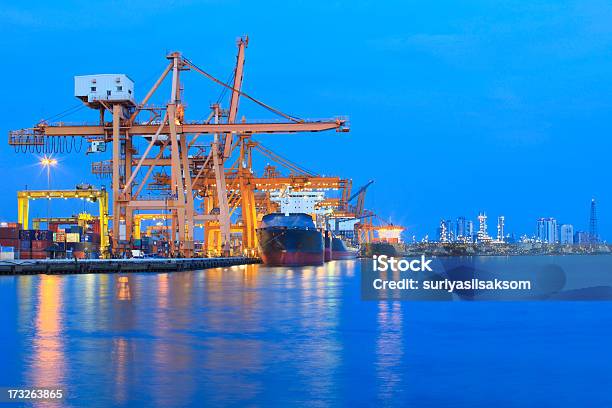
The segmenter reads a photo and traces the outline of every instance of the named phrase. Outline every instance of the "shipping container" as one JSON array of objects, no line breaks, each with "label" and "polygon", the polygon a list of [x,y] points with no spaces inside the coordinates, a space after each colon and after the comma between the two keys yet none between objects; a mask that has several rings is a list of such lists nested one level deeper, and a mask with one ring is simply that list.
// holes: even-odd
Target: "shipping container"
[{"label": "shipping container", "polygon": [[12,222],[0,222],[0,228],[12,228],[21,229],[21,225],[20,223]]},{"label": "shipping container", "polygon": [[15,227],[1,227],[0,230],[0,239],[19,239],[19,228]]},{"label": "shipping container", "polygon": [[69,232],[71,233],[65,233],[66,237],[66,242],[74,243],[78,243],[80,240],[80,234],[78,233]]},{"label": "shipping container", "polygon": [[46,230],[19,230],[19,240],[29,240],[33,241],[37,240],[46,241],[51,241],[53,238],[53,232]]},{"label": "shipping container", "polygon": [[30,241],[32,240],[34,235],[34,231],[32,230],[20,230],[19,233],[19,239],[23,241],[26,240]]},{"label": "shipping container", "polygon": [[73,258],[81,259],[85,259],[85,252],[83,251],[74,251],[72,252]]},{"label": "shipping container", "polygon": [[4,246],[9,247],[19,248],[20,244],[20,241],[17,239],[7,239],[4,238],[0,239],[0,246]]},{"label": "shipping container", "polygon": [[53,232],[48,230],[34,230],[34,234],[32,239],[33,241],[37,240],[44,241],[52,241],[53,237]]},{"label": "shipping container", "polygon": [[95,220],[97,221],[93,221],[92,226],[92,231],[97,234],[100,234],[100,224],[99,220]]},{"label": "shipping container", "polygon": [[51,245],[52,241],[33,240],[35,241],[31,241],[31,247],[32,251],[44,251]]},{"label": "shipping container", "polygon": [[78,233],[79,235],[83,233],[83,229],[81,226],[77,225],[71,225],[67,231],[67,232],[74,233]]},{"label": "shipping container", "polygon": [[94,251],[86,253],[86,255],[87,259],[99,259],[100,257],[100,253],[97,251]]},{"label": "shipping container", "polygon": [[30,250],[31,248],[31,241],[29,240],[24,240],[20,241],[20,249],[23,250]]},{"label": "shipping container", "polygon": [[83,234],[81,237],[81,242],[96,243],[100,243],[100,237],[98,234],[90,233],[86,233],[88,234]]},{"label": "shipping container", "polygon": [[12,252],[0,252],[0,260],[12,260],[16,259],[16,255],[14,251],[10,251]]},{"label": "shipping container", "polygon": [[99,245],[94,243],[80,242],[68,242],[67,241],[66,246],[67,251],[68,249],[76,251],[95,251],[99,250]]}]

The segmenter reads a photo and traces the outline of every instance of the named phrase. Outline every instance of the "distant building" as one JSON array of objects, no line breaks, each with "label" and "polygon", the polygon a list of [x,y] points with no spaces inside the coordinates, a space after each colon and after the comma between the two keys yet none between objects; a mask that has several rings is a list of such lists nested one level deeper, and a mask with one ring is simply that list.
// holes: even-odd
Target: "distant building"
[{"label": "distant building", "polygon": [[493,240],[491,238],[488,234],[487,217],[485,213],[480,213],[478,217],[479,223],[479,229],[477,235],[477,241],[481,243],[485,243],[490,242]]},{"label": "distant building", "polygon": [[455,234],[453,226],[451,220],[445,220],[444,222],[447,235],[447,238],[449,242],[454,242],[455,240]]},{"label": "distant building", "polygon": [[564,224],[560,226],[560,233],[559,235],[560,243],[566,245],[570,245],[574,243],[574,230],[573,225],[569,224]]},{"label": "distant building", "polygon": [[458,217],[456,221],[456,237],[459,241],[460,240],[464,239],[467,235],[466,234],[466,228],[467,226],[465,217]]},{"label": "distant building", "polygon": [[497,242],[499,243],[503,243],[504,241],[504,230],[505,218],[504,216],[500,216],[498,217],[497,234]]},{"label": "distant building", "polygon": [[469,220],[471,221],[467,221],[466,228],[466,237],[467,237],[469,241],[473,242],[474,240],[474,225],[473,221]]},{"label": "distant building", "polygon": [[599,237],[598,232],[597,219],[596,202],[594,197],[591,202],[590,215],[589,226],[589,230],[590,242],[594,244],[599,243]]},{"label": "distant building", "polygon": [[590,239],[590,234],[584,231],[577,231],[574,235],[574,244],[579,245],[586,245],[590,244],[591,240]]},{"label": "distant building", "polygon": [[537,239],[541,242],[553,244],[558,242],[558,228],[556,219],[552,218],[540,218],[537,222]]},{"label": "distant building", "polygon": [[442,219],[440,222],[440,227],[439,225],[438,232],[439,242],[448,242],[448,233],[446,221]]}]

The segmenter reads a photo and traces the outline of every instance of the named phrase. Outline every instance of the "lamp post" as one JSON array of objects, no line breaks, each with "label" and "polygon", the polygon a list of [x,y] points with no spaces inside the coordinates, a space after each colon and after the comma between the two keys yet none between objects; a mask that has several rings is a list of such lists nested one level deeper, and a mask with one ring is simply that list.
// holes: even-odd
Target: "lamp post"
[{"label": "lamp post", "polygon": [[[51,175],[50,171],[52,167],[56,166],[58,162],[56,159],[50,157],[44,156],[40,161],[41,166],[46,169],[47,175],[47,190],[49,191],[50,189]],[[47,230],[50,226],[49,217],[50,219],[50,198],[48,198],[47,209]]]}]

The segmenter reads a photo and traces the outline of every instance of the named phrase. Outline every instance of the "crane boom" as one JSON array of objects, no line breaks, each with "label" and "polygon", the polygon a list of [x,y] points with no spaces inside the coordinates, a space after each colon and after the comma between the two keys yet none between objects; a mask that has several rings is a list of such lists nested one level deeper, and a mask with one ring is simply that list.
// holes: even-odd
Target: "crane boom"
[{"label": "crane boom", "polygon": [[356,197],[367,189],[370,185],[374,183],[374,180],[370,180],[368,183],[363,186],[346,201],[349,202],[353,200]]},{"label": "crane boom", "polygon": [[[186,124],[176,126],[177,133],[200,133],[204,134],[225,133],[243,133],[248,134],[263,133],[267,134],[278,133],[316,132],[336,129],[343,132],[348,130],[345,126],[346,121],[342,119],[297,123],[252,123]],[[14,131],[9,131],[9,144],[20,144],[20,138],[51,136],[76,136],[91,137],[96,136],[111,137],[113,130],[113,126],[85,125],[53,125],[41,124],[33,128]],[[130,135],[154,135],[159,128],[159,124],[136,124],[129,127],[120,126],[120,131],[129,130]],[[165,124],[161,129],[161,134],[170,134],[170,128]]]},{"label": "crane boom", "polygon": [[[238,106],[242,84],[244,65],[244,52],[245,48],[248,44],[248,37],[238,39],[238,52],[231,97],[228,118],[228,123],[235,123],[236,115],[237,117]],[[223,156],[226,160],[231,155],[233,135],[230,131],[230,133],[226,133]]]}]

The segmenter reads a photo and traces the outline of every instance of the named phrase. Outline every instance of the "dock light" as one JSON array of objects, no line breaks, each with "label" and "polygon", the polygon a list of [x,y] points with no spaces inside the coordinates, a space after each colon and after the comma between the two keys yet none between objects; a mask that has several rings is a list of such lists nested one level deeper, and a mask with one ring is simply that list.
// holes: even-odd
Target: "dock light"
[{"label": "dock light", "polygon": [[[50,191],[51,175],[50,171],[51,167],[55,167],[58,163],[56,159],[49,157],[45,155],[40,161],[41,166],[46,169],[47,175],[47,190]],[[51,198],[48,192],[47,199],[48,197],[47,212],[47,219],[51,218],[50,217],[50,202]]]},{"label": "dock light", "polygon": [[45,156],[40,160],[40,164],[44,167],[47,167],[54,166],[58,164],[58,162],[56,159],[49,157]]}]

